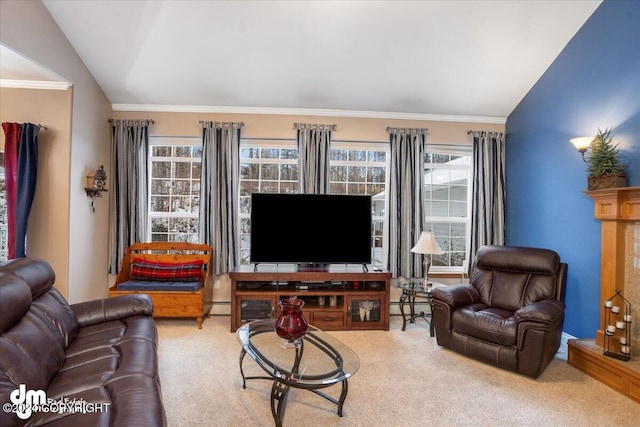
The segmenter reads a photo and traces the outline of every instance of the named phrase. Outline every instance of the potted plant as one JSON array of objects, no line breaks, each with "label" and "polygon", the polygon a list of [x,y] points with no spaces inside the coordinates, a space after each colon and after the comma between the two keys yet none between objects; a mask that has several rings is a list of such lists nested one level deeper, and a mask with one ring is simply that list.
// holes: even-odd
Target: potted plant
[{"label": "potted plant", "polygon": [[588,176],[588,189],[592,190],[604,188],[621,187],[626,186],[626,174],[625,169],[618,156],[619,152],[617,145],[613,142],[613,138],[610,134],[612,129],[607,129],[603,131],[599,130],[590,147],[589,155],[586,159]]}]

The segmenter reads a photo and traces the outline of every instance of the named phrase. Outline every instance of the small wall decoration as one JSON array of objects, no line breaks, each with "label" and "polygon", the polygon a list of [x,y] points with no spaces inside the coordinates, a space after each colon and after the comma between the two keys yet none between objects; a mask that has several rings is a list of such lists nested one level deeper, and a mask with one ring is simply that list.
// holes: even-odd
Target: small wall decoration
[{"label": "small wall decoration", "polygon": [[617,288],[616,293],[610,298],[604,302],[605,314],[605,322],[604,355],[625,361],[630,360],[631,338],[630,328],[632,319],[631,314],[631,304],[624,297]]},{"label": "small wall decoration", "polygon": [[94,200],[98,197],[102,197],[102,192],[108,191],[106,187],[106,182],[107,180],[106,173],[102,164],[99,168],[94,171],[91,171],[87,174],[86,181],[85,191],[87,195],[91,200],[91,204],[92,212],[95,212]]}]

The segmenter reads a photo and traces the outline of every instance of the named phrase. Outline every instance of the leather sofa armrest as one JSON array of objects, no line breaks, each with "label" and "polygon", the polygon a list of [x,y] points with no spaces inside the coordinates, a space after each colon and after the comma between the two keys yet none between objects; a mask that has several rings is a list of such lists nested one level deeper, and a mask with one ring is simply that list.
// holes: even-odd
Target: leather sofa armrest
[{"label": "leather sofa armrest", "polygon": [[554,300],[544,300],[523,307],[515,312],[515,318],[517,323],[524,322],[535,322],[547,325],[554,325],[563,319],[565,306],[563,302]]},{"label": "leather sofa armrest", "polygon": [[469,305],[476,303],[479,299],[479,294],[474,286],[469,284],[460,284],[437,288],[432,289],[432,298],[454,309],[457,307]]},{"label": "leather sofa armrest", "polygon": [[141,315],[151,316],[153,313],[153,303],[150,297],[145,294],[132,294],[89,301],[80,303],[72,304],[71,307],[74,312],[81,327],[122,319],[132,316]]}]

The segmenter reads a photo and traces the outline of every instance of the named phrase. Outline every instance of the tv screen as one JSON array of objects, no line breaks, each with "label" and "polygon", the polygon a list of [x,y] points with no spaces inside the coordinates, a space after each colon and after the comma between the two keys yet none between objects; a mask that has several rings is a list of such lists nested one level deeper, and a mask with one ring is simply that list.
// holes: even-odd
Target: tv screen
[{"label": "tv screen", "polygon": [[360,264],[367,264],[371,262],[371,243],[372,211],[371,196],[253,193],[251,200],[251,230],[250,263],[335,264],[339,263]]}]

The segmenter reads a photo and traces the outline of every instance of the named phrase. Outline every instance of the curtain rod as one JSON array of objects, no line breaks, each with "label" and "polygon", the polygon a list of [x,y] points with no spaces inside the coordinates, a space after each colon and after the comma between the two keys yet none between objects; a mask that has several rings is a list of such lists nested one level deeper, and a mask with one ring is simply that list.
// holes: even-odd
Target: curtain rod
[{"label": "curtain rod", "polygon": [[335,124],[324,124],[304,123],[294,123],[294,128],[296,129],[307,128],[311,128],[313,129],[314,127],[321,128],[326,127],[328,130],[335,131],[337,130],[337,125]]},{"label": "curtain rod", "polygon": [[386,130],[387,132],[400,131],[405,131],[415,132],[428,133],[428,128],[412,128],[392,127],[387,127]]},{"label": "curtain rod", "polygon": [[505,132],[497,131],[493,131],[475,130],[468,130],[467,132],[468,136],[469,134],[480,133],[484,133],[489,135],[498,134],[502,134]]},{"label": "curtain rod", "polygon": [[[199,124],[204,124],[209,122],[212,123],[216,124],[217,123],[223,124],[226,123],[235,123],[233,122],[225,122],[209,121],[205,121],[201,120],[200,119]],[[240,126],[244,126],[244,122],[237,122]]]},{"label": "curtain rod", "polygon": [[[155,121],[152,119],[143,119],[141,120],[145,120],[151,123],[151,124],[155,124]],[[108,120],[109,123],[113,123],[114,121],[115,120],[111,118],[109,119]],[[122,119],[125,120],[133,120],[131,119]]]},{"label": "curtain rod", "polygon": [[47,127],[47,126],[41,124],[37,124],[38,127],[45,130],[49,129]]}]

